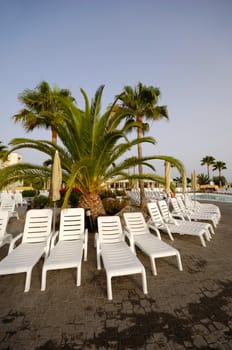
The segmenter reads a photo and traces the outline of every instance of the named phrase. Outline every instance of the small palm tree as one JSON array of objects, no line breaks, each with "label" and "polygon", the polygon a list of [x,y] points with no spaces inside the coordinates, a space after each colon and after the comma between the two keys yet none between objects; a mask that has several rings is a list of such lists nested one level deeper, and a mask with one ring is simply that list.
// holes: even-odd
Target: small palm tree
[{"label": "small palm tree", "polygon": [[[157,104],[161,93],[160,92],[159,88],[153,87],[151,86],[147,87],[140,82],[133,88],[130,86],[125,86],[124,90],[121,94],[117,96],[120,102],[117,106],[116,113],[123,113],[127,119],[129,123],[133,122],[132,127],[137,129],[137,138],[138,140],[142,138],[144,133],[149,130],[149,124],[144,122],[144,118],[148,121],[160,120],[160,119],[164,118],[168,119],[168,114],[166,106],[158,106]],[[144,183],[142,179],[139,180],[140,194],[140,206],[143,208],[146,204],[144,187]],[[142,144],[138,143],[137,147],[138,157],[139,161],[143,158],[142,151]],[[143,171],[143,167],[141,162],[138,167],[139,173],[142,177]]]},{"label": "small palm tree", "polygon": [[206,175],[203,173],[199,174],[198,173],[197,180],[198,184],[200,185],[204,185],[209,184],[209,179],[208,175]]},{"label": "small palm tree", "polygon": [[12,117],[15,122],[21,122],[27,132],[32,131],[36,128],[40,127],[52,130],[52,141],[55,145],[57,142],[57,134],[55,128],[55,126],[58,121],[59,113],[62,106],[59,102],[59,97],[61,96],[70,100],[71,101],[75,101],[68,89],[60,89],[56,87],[52,90],[48,83],[46,81],[42,81],[34,90],[27,89],[22,92],[19,96],[19,101],[23,103],[26,107],[18,113]]},{"label": "small palm tree", "polygon": [[201,165],[207,165],[207,173],[209,180],[210,178],[210,166],[214,165],[215,159],[214,157],[210,156],[204,156],[206,157],[202,158],[201,163]]}]

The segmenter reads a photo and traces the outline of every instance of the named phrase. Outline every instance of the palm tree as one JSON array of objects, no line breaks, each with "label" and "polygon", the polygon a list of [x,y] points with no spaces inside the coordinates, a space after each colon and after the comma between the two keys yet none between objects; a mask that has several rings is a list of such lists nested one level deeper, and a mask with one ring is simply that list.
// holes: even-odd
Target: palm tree
[{"label": "palm tree", "polygon": [[[143,133],[147,132],[149,129],[149,124],[144,122],[144,118],[149,121],[159,120],[163,118],[168,118],[168,114],[166,106],[157,106],[158,100],[160,96],[160,89],[152,86],[147,87],[140,82],[133,88],[130,86],[125,86],[124,90],[121,94],[117,96],[120,102],[116,110],[116,114],[119,113],[123,114],[126,116],[129,123],[133,122],[132,127],[137,129],[137,139],[139,140],[143,137]],[[140,194],[140,205],[142,209],[146,203],[144,187],[144,183],[142,179],[139,180]],[[143,158],[142,151],[142,144],[138,143],[137,147],[138,157],[139,161]],[[142,177],[143,171],[143,166],[141,161],[138,166],[138,172]]]},{"label": "palm tree", "polygon": [[[105,213],[99,194],[105,188],[107,183],[127,179],[130,181],[136,179],[146,179],[156,181],[165,185],[165,178],[154,173],[150,174],[134,174],[129,175],[129,170],[141,164],[145,165],[154,171],[154,167],[150,164],[150,160],[161,159],[175,165],[179,171],[183,173],[183,166],[181,162],[173,157],[163,156],[152,156],[139,159],[133,156],[125,158],[127,152],[139,143],[147,142],[154,143],[153,137],[144,137],[129,141],[126,135],[128,129],[132,127],[131,123],[121,123],[124,117],[116,114],[112,116],[112,110],[114,105],[101,115],[101,102],[103,90],[103,85],[97,91],[91,103],[90,103],[85,91],[80,89],[85,101],[85,107],[84,111],[78,109],[74,103],[60,97],[59,101],[62,106],[62,112],[59,116],[59,122],[54,127],[61,142],[61,146],[45,140],[22,139],[13,139],[10,144],[12,145],[11,152],[18,149],[25,148],[34,149],[42,152],[48,155],[50,159],[54,156],[55,150],[59,151],[61,161],[62,173],[62,179],[66,184],[68,189],[64,197],[63,207],[67,207],[69,197],[73,188],[78,188],[82,195],[79,205],[90,209],[94,218]],[[17,180],[29,179],[33,176],[43,178],[48,178],[51,174],[51,168],[46,163],[41,166],[22,163],[10,166],[0,171],[0,189]]]},{"label": "palm tree", "polygon": [[213,166],[213,171],[218,170],[219,174],[219,177],[221,177],[221,171],[227,169],[226,164],[225,162],[221,161],[215,161],[214,165]]},{"label": "palm tree", "polygon": [[199,185],[204,185],[209,184],[209,179],[208,175],[206,175],[203,173],[199,174],[197,176],[197,181]]},{"label": "palm tree", "polygon": [[19,99],[26,107],[18,113],[12,117],[15,122],[21,122],[27,132],[32,131],[36,128],[40,127],[52,130],[52,141],[55,145],[57,142],[57,134],[55,129],[55,125],[58,121],[59,113],[62,107],[59,103],[59,97],[61,96],[65,98],[70,99],[70,101],[75,101],[68,89],[60,89],[56,87],[52,90],[48,83],[46,81],[42,81],[34,90],[26,89],[19,95]]},{"label": "palm tree", "polygon": [[209,180],[210,178],[210,166],[214,165],[215,159],[214,157],[210,156],[204,156],[206,157],[202,158],[201,163],[202,167],[203,165],[207,165],[207,173]]},{"label": "palm tree", "polygon": [[222,184],[221,177],[222,179],[221,171],[227,169],[226,164],[225,162],[221,161],[215,161],[214,165],[213,166],[213,171],[218,170],[219,174],[219,184],[220,188]]},{"label": "palm tree", "polygon": [[[133,146],[138,144],[137,140],[129,141],[126,136],[126,130],[132,126],[129,124],[119,127],[122,117],[116,115],[112,117],[111,113],[113,109],[108,109],[102,116],[100,112],[103,85],[97,91],[95,96],[91,104],[84,90],[80,90],[85,100],[85,110],[82,111],[76,107],[73,101],[58,97],[59,102],[63,109],[58,114],[58,122],[54,124],[54,128],[62,144],[61,146],[45,140],[36,140],[23,138],[11,140],[11,145],[14,146],[11,151],[22,148],[31,148],[46,153],[51,159],[56,149],[59,151],[63,175],[63,180],[66,182],[68,189],[65,196],[63,207],[67,206],[69,197],[73,187],[78,188],[82,194],[80,205],[86,208],[90,208],[94,217],[105,213],[99,195],[107,181],[113,181],[117,177],[119,180],[129,178],[138,178],[139,176],[135,174],[128,176],[128,169],[132,168],[140,163],[146,164],[153,170],[155,169],[147,162],[151,159],[147,157],[139,160],[135,157],[131,157],[121,161],[120,158]],[[4,187],[12,181],[16,179],[29,179],[31,176],[47,178],[52,169],[45,164],[41,166],[21,163],[20,165],[9,166],[0,172],[0,186]],[[154,142],[153,138],[142,138],[138,142]],[[150,176],[154,181],[157,176]]]}]

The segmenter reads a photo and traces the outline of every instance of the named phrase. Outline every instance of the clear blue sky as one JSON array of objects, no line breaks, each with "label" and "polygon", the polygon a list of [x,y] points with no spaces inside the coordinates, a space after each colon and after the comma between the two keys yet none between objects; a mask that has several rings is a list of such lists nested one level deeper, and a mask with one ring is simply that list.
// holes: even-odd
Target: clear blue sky
[{"label": "clear blue sky", "polygon": [[[13,123],[11,117],[23,107],[17,100],[18,94],[27,88],[33,89],[44,79],[52,86],[57,85],[61,88],[69,88],[81,106],[82,101],[79,89],[83,88],[91,98],[100,84],[105,84],[103,108],[112,102],[115,95],[121,92],[125,85],[134,86],[139,81],[146,85],[152,85],[160,88],[162,95],[159,103],[168,106],[170,121],[161,121],[153,123],[151,133],[157,141],[157,145],[144,147],[144,154],[160,154],[171,155],[184,161],[189,178],[193,169],[206,174],[206,167],[200,165],[201,159],[207,155],[214,156],[216,160],[225,162],[228,169],[222,173],[232,182],[232,161],[231,152],[232,124],[231,105],[232,81],[232,0],[44,0],[36,1],[26,0],[0,0],[0,91],[1,101],[0,106],[1,126],[0,141],[6,144],[14,137],[50,138],[50,133],[41,130],[26,135],[21,125]],[[41,163],[42,157],[31,152],[21,151],[24,161]],[[163,175],[163,164],[156,163],[158,172]]]}]

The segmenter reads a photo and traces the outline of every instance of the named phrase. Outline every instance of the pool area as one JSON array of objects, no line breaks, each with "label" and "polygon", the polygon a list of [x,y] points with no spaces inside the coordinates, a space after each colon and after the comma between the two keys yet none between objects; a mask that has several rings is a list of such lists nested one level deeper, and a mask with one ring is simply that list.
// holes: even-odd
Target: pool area
[{"label": "pool area", "polygon": [[191,197],[192,199],[199,200],[216,201],[223,202],[232,203],[232,194],[214,193],[197,193],[193,194],[192,192]]}]

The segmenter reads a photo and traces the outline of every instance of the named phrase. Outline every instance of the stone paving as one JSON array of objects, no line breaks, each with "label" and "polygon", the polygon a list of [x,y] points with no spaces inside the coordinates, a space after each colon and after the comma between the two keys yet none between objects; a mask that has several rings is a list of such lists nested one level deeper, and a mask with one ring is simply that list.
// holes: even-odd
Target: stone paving
[{"label": "stone paving", "polygon": [[[201,247],[199,238],[175,235],[175,241],[171,242],[167,236],[163,235],[164,240],[180,250],[184,271],[180,272],[177,268],[175,257],[157,260],[158,276],[152,275],[148,258],[139,251],[138,256],[146,268],[149,293],[145,296],[142,292],[140,276],[134,276],[113,278],[113,301],[108,301],[106,294],[106,280],[104,270],[98,271],[96,267],[96,258],[93,235],[89,233],[89,248],[88,261],[83,263],[82,272],[82,283],[80,287],[75,287],[75,270],[52,271],[48,273],[46,292],[40,292],[42,259],[33,270],[31,290],[27,293],[23,293],[25,278],[24,274],[0,276],[0,350],[40,350],[115,349],[178,350],[209,349],[228,350],[232,348],[232,204],[219,203],[222,212],[222,217],[212,241],[208,243],[206,248]],[[22,221],[14,221],[9,228],[16,232],[22,228]],[[0,259],[7,254],[7,246],[0,248]]]}]

